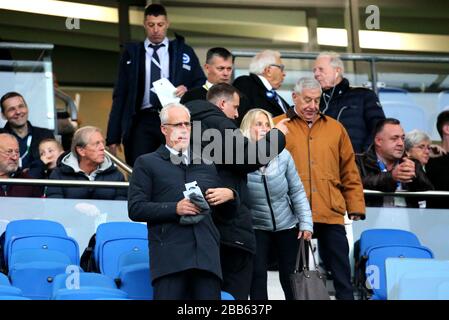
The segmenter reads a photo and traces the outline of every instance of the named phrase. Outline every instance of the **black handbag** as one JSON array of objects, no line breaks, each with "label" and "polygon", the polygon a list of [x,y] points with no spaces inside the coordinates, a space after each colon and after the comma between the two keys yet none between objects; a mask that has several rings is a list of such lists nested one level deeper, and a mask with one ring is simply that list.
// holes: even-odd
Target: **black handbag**
[{"label": "black handbag", "polygon": [[[295,269],[294,273],[290,275],[290,282],[295,300],[331,300],[325,286],[325,277],[320,273],[312,251],[312,255],[314,263],[315,270],[311,271],[307,265],[305,250],[305,246],[307,246],[307,254],[312,248],[310,241],[306,241],[301,237],[300,242],[299,251],[297,255]],[[300,259],[302,257],[302,268],[299,267]]]}]

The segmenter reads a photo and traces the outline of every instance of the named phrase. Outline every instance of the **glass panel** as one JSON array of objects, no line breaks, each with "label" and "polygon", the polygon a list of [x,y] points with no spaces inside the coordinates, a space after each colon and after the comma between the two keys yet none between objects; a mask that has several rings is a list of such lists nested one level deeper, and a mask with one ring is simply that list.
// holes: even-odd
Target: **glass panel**
[{"label": "glass panel", "polygon": [[[51,62],[45,61],[24,61],[18,60],[12,61],[0,60],[0,95],[10,91],[15,91],[23,95],[29,107],[29,120],[33,125],[54,130],[56,121],[55,116],[52,71],[52,66]],[[0,124],[3,128],[5,122],[2,118]]]}]

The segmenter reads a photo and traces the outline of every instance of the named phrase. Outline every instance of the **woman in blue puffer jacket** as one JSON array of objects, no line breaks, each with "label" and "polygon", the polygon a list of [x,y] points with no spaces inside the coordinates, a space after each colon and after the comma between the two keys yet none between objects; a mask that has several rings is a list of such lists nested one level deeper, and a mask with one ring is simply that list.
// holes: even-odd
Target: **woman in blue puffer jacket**
[{"label": "woman in blue puffer jacket", "polygon": [[[300,236],[307,240],[311,240],[313,229],[312,214],[303,185],[299,177],[293,160],[289,152],[285,149],[266,166],[249,174],[247,184],[251,201],[251,212],[256,239],[257,249],[254,261],[251,290],[250,295],[253,300],[268,300],[267,285],[268,254],[270,246],[274,247],[278,256],[280,281],[287,301],[293,299],[293,294],[289,282],[289,276],[294,271]],[[267,133],[274,126],[271,114],[263,109],[252,109],[244,117],[241,124],[242,133],[252,141],[257,141]]]}]

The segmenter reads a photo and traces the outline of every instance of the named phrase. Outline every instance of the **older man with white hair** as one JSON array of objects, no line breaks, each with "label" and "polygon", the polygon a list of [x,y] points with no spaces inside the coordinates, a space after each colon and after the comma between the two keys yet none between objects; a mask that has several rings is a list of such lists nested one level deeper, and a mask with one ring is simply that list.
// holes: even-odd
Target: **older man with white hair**
[{"label": "older man with white hair", "polygon": [[339,55],[334,52],[322,52],[315,60],[313,68],[314,77],[321,84],[322,94],[320,104],[320,108],[321,112],[341,122],[347,131],[351,140],[354,149],[356,153],[360,153],[366,150],[369,145],[373,142],[373,137],[372,133],[376,124],[380,120],[385,119],[385,115],[377,96],[372,90],[366,88],[350,86],[349,81],[344,76],[344,65]]},{"label": "older man with white hair", "polygon": [[[161,145],[155,152],[143,155],[137,158],[131,179],[128,197],[128,206],[129,216],[132,220],[147,223],[149,238],[150,266],[155,300],[219,300],[222,276],[219,245],[220,237],[212,217],[218,215],[227,218],[233,215],[238,205],[238,194],[231,189],[223,187],[215,166],[203,163],[200,156],[190,149],[191,120],[189,110],[181,104],[174,103],[164,107],[160,114],[162,134],[165,138],[165,145]],[[194,194],[189,193],[192,189]]]},{"label": "older man with white hair", "polygon": [[[124,176],[105,153],[105,140],[99,128],[91,126],[86,126],[77,130],[73,137],[70,153],[61,156],[61,160],[51,174],[49,179],[62,180],[101,181],[109,181],[124,182]],[[81,187],[65,187],[53,186],[48,188],[46,193],[47,197],[56,198],[89,199],[116,200],[126,200],[127,196],[126,190],[121,188],[103,188]]]},{"label": "older man with white hair", "polygon": [[291,153],[307,194],[312,212],[314,227],[313,237],[318,239],[319,252],[327,270],[332,273],[337,299],[354,300],[351,280],[351,273],[349,259],[349,248],[344,225],[344,217],[346,212],[351,220],[365,219],[365,207],[362,182],[356,165],[354,152],[348,134],[342,125],[337,121],[320,113],[319,108],[321,93],[320,84],[313,78],[302,78],[297,83],[292,94],[295,107],[284,115],[274,118],[275,123],[289,117],[290,121],[286,123],[289,133],[286,137],[286,148]]},{"label": "older man with white hair", "polygon": [[233,84],[241,93],[238,122],[239,124],[249,109],[260,108],[270,112],[274,117],[285,113],[290,107],[286,101],[275,91],[281,87],[285,77],[285,67],[282,62],[280,52],[271,50],[264,50],[252,58],[249,67],[250,74],[238,77]]}]

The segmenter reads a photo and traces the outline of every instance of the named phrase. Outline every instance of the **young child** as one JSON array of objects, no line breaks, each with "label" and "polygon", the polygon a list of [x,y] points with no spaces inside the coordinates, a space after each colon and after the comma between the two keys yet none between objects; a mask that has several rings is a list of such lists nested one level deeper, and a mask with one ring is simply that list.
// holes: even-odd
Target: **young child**
[{"label": "young child", "polygon": [[47,177],[51,174],[51,170],[55,168],[57,164],[57,160],[64,151],[61,144],[57,140],[53,139],[45,139],[40,142],[39,147],[39,152],[41,161],[45,164],[46,168],[46,175]]}]

